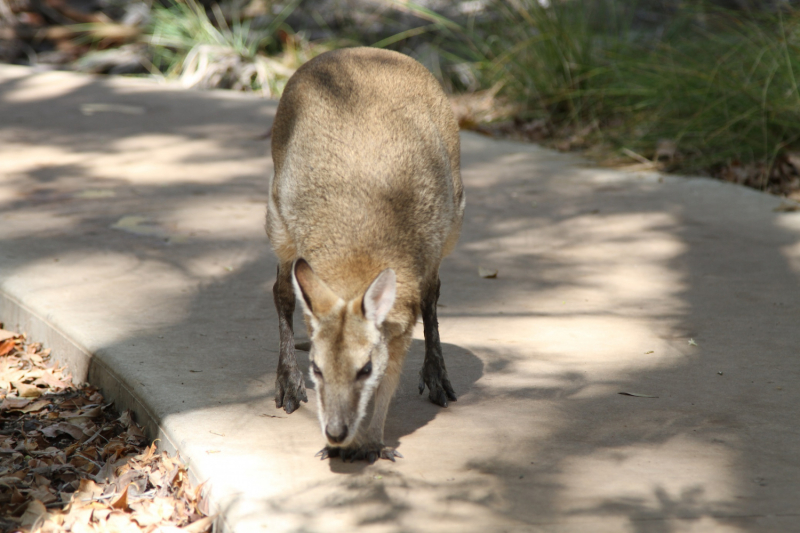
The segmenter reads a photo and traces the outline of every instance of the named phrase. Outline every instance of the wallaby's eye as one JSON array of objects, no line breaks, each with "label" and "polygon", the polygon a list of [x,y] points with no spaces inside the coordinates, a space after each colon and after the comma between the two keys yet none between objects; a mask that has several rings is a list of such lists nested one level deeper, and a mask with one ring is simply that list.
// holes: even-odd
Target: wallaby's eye
[{"label": "wallaby's eye", "polygon": [[312,370],[316,377],[320,378],[321,379],[322,377],[322,373],[320,369],[316,364],[315,362],[312,362],[311,365]]},{"label": "wallaby's eye", "polygon": [[371,374],[372,370],[372,364],[370,360],[369,362],[362,367],[358,372],[356,377],[359,379],[368,377]]}]

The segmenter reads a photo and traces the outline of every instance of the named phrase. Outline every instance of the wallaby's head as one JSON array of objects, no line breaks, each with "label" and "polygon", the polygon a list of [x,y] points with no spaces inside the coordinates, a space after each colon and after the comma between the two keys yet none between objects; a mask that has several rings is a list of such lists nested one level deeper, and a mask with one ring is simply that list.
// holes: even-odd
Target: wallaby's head
[{"label": "wallaby's head", "polygon": [[297,299],[301,301],[305,317],[311,331],[310,376],[316,387],[318,403],[318,412],[322,430],[331,446],[346,447],[352,442],[365,415],[370,401],[386,370],[389,360],[389,354],[382,326],[395,301],[396,291],[396,274],[391,268],[379,273],[362,295],[349,301],[343,299],[333,292],[327,284],[315,274],[310,265],[303,259],[297,259],[293,268],[293,283]]}]

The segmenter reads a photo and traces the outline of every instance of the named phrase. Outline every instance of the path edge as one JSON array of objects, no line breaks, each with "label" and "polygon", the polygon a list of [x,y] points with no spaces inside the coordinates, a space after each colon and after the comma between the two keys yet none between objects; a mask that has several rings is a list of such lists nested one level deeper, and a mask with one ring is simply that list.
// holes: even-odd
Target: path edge
[{"label": "path edge", "polygon": [[[6,329],[26,334],[27,338],[34,342],[40,342],[52,351],[54,360],[69,367],[74,384],[88,383],[99,388],[106,400],[113,401],[116,409],[121,412],[129,408],[134,414],[134,418],[141,427],[149,440],[157,441],[157,448],[172,455],[176,454],[185,457],[176,443],[149,408],[104,361],[72,338],[46,317],[32,309],[0,287],[0,319]],[[191,482],[196,486],[202,481],[189,461],[185,462]],[[216,522],[214,531],[228,531],[232,530],[221,516]],[[218,514],[220,506],[212,495],[209,500],[212,508],[210,514]]]}]

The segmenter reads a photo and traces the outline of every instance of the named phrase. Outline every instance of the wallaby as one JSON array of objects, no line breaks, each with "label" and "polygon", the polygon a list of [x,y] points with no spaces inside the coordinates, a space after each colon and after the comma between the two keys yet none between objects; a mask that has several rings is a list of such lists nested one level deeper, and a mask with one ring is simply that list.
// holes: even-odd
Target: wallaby
[{"label": "wallaby", "polygon": [[295,298],[300,300],[311,341],[309,374],[316,388],[319,420],[328,445],[318,455],[373,462],[379,457],[393,460],[401,454],[383,443],[384,423],[420,311],[424,322],[425,358],[418,385],[421,394],[427,385],[431,401],[442,406],[456,400],[442,357],[436,310],[440,284],[438,271],[442,258],[453,250],[460,232],[465,203],[459,168],[460,146],[458,127],[447,99],[436,79],[418,62],[400,53],[370,48],[350,48],[324,53],[300,67],[288,82],[278,106],[272,130],[273,173],[265,228],[279,262],[273,293],[279,319],[280,346],[275,404],[290,414],[307,400],[304,380],[296,362],[293,329]]}]

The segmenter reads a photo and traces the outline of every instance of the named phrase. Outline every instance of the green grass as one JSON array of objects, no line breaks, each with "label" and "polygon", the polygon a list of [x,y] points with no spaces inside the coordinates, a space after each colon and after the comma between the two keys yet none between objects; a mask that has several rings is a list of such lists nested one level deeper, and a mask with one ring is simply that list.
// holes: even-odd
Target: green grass
[{"label": "green grass", "polygon": [[300,64],[333,47],[333,43],[312,44],[295,35],[285,24],[285,20],[301,1],[292,0],[263,27],[254,27],[251,21],[235,16],[231,22],[226,20],[218,4],[211,5],[212,18],[208,16],[205,8],[195,0],[171,0],[167,7],[154,2],[147,41],[153,52],[153,66],[166,77],[179,78],[186,86],[206,88],[224,88],[259,91],[268,96],[279,96],[289,78]]},{"label": "green grass", "polygon": [[647,57],[648,61],[628,62],[625,70],[615,83],[622,88],[633,88],[623,101],[622,111],[628,116],[627,122],[638,134],[620,132],[619,139],[633,145],[646,146],[659,138],[674,139],[686,156],[684,167],[691,170],[734,162],[749,163],[763,161],[771,165],[782,151],[793,146],[800,137],[800,100],[797,77],[800,72],[800,13],[791,13],[744,17],[730,12],[713,11],[711,19],[705,26],[679,21]]},{"label": "green grass", "polygon": [[[762,164],[769,167],[786,151],[800,148],[800,11],[744,13],[724,10],[701,3],[685,3],[677,10],[648,25],[634,18],[639,6],[635,0],[552,0],[545,6],[538,0],[494,0],[482,17],[455,22],[406,0],[392,0],[397,9],[416,14],[424,24],[370,44],[407,51],[410,42],[436,52],[423,59],[452,92],[489,89],[507,104],[503,107],[518,121],[545,121],[558,136],[580,131],[588,133],[590,144],[610,146],[612,152],[632,151],[652,159],[659,141],[666,139],[678,145],[676,170],[688,172],[706,171],[732,164]],[[257,90],[276,97],[299,64],[341,43],[311,44],[294,34],[284,21],[300,0],[292,0],[264,26],[257,27],[235,16],[226,21],[217,5],[208,12],[195,0],[170,0],[166,8],[155,3],[148,41],[153,49],[156,67],[167,76],[179,77],[186,85]]]},{"label": "green grass", "polygon": [[[620,0],[554,0],[546,7],[536,0],[497,0],[490,9],[494,19],[488,22],[470,21],[460,27],[420,10],[419,15],[437,26],[440,55],[449,62],[451,72],[468,69],[476,75],[481,88],[500,87],[499,95],[520,105],[517,120],[546,119],[554,131],[574,131],[594,124],[594,139],[652,157],[659,139],[676,141],[680,153],[679,170],[696,171],[734,163],[766,162],[770,166],[783,150],[794,147],[800,137],[800,97],[797,78],[800,73],[800,13],[789,11],[774,13],[747,13],[728,11],[708,6],[682,7],[660,29],[633,23],[636,2]],[[451,74],[450,85],[458,86],[457,76]]]}]

